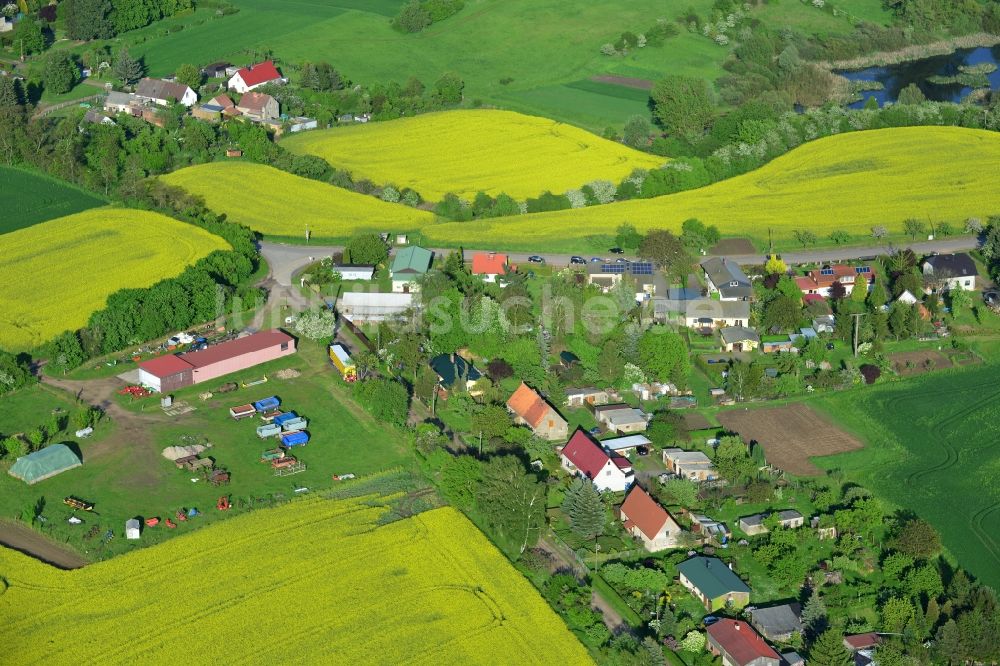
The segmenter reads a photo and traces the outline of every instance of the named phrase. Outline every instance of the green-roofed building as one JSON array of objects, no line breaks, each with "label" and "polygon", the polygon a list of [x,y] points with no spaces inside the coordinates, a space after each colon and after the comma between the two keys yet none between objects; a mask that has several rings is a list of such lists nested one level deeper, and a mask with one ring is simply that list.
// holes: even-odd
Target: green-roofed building
[{"label": "green-roofed building", "polygon": [[31,485],[73,468],[81,466],[82,462],[70,448],[62,444],[54,444],[45,448],[17,459],[10,469],[9,474]]},{"label": "green-roofed building", "polygon": [[705,606],[708,611],[715,611],[725,607],[740,609],[748,605],[751,590],[727,565],[717,558],[711,557],[696,556],[678,565],[681,584],[690,590]]},{"label": "green-roofed building", "polygon": [[433,251],[417,246],[410,246],[396,251],[390,269],[393,291],[399,293],[415,292],[418,288],[417,280],[429,270],[433,257]]}]

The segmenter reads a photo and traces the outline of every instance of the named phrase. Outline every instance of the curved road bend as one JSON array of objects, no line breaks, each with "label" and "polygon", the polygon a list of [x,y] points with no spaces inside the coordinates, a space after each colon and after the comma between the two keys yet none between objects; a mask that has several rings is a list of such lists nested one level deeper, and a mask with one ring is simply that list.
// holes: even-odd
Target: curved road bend
[{"label": "curved road bend", "polygon": [[[979,243],[975,237],[963,236],[938,240],[910,243],[903,246],[878,245],[863,247],[833,248],[797,251],[782,253],[782,257],[787,263],[794,264],[860,259],[886,253],[894,247],[910,248],[918,255],[934,253],[947,253],[975,249]],[[320,258],[342,251],[342,246],[327,246],[291,245],[262,241],[260,245],[262,254],[270,266],[271,276],[279,285],[291,286],[293,273]],[[547,263],[559,266],[569,265],[571,254],[540,253]],[[741,264],[763,263],[765,256],[755,255],[728,255],[729,259]],[[526,263],[530,253],[508,252],[510,259],[516,263]],[[464,258],[469,261],[472,254],[490,250],[464,249]],[[446,254],[456,248],[430,248],[437,254]],[[589,261],[592,255],[587,253],[579,255]]]}]

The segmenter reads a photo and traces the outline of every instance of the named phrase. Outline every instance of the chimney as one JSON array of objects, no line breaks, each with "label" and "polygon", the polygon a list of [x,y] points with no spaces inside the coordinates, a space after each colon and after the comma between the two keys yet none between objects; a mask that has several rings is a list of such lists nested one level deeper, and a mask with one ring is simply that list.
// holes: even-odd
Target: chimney
[{"label": "chimney", "polygon": [[734,627],[736,631],[740,631],[741,627],[739,622],[735,622],[734,625]]},{"label": "chimney", "polygon": [[450,355],[450,360],[452,364],[455,364],[456,360],[456,356],[454,352],[453,351]]}]

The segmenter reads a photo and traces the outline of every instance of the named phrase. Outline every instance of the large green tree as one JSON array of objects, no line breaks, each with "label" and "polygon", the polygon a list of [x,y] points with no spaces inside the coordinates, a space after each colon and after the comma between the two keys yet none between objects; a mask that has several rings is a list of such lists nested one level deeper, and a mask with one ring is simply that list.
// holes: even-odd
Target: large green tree
[{"label": "large green tree", "polygon": [[499,541],[511,555],[518,556],[536,543],[545,523],[546,491],[545,487],[536,476],[528,471],[521,460],[514,456],[501,456],[492,458],[483,466],[482,479],[476,494],[476,505],[492,529],[496,531]]},{"label": "large green tree", "polygon": [[604,533],[606,520],[606,511],[599,492],[593,482],[589,479],[576,478],[565,496],[562,506],[563,511],[568,515],[571,528],[575,534],[585,541],[593,541]]},{"label": "large green tree", "polygon": [[47,90],[52,93],[62,94],[70,91],[78,81],[79,69],[71,54],[64,50],[51,52],[45,60],[44,83]]},{"label": "large green tree", "polygon": [[708,85],[703,79],[675,75],[671,75],[664,78],[653,87],[650,95],[654,105],[654,115],[658,122],[670,133],[690,139],[697,139],[702,135],[714,116],[714,105],[709,92]]},{"label": "large green tree", "polygon": [[830,629],[820,635],[810,647],[809,652],[809,665],[814,666],[849,666],[854,663],[850,654],[844,646],[841,631]]},{"label": "large green tree", "polygon": [[143,75],[144,67],[141,61],[136,59],[131,56],[126,48],[122,48],[115,58],[112,64],[112,69],[116,77],[125,85],[131,85],[137,82]]},{"label": "large green tree", "polygon": [[686,385],[690,372],[690,363],[686,346],[679,334],[668,328],[661,326],[654,326],[643,333],[638,344],[638,365],[648,375],[660,381],[670,381],[680,386]]},{"label": "large green tree", "polygon": [[684,279],[690,271],[694,262],[681,239],[670,231],[653,229],[644,236],[639,246],[639,256],[653,261],[669,275],[680,280]]},{"label": "large green tree", "polygon": [[87,40],[108,38],[114,35],[114,27],[110,17],[112,10],[111,0],[64,0],[60,5],[59,10],[64,18],[68,36],[72,39]]},{"label": "large green tree", "polygon": [[353,236],[346,243],[343,255],[343,259],[345,263],[376,265],[385,261],[388,255],[388,250],[384,241],[376,234],[361,234]]}]

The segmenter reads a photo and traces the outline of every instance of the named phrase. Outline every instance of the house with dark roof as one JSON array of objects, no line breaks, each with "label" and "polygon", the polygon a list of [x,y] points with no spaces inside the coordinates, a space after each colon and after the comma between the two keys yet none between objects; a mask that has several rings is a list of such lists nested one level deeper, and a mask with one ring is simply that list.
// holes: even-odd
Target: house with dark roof
[{"label": "house with dark roof", "polygon": [[629,460],[623,456],[609,452],[582,429],[577,429],[567,443],[560,451],[561,467],[571,474],[592,480],[599,491],[622,492],[634,483],[634,474]]},{"label": "house with dark roof", "polygon": [[922,263],[922,272],[926,278],[942,284],[941,291],[945,291],[956,287],[966,290],[975,290],[978,273],[975,263],[967,253],[956,253],[954,254],[940,254],[928,256]]},{"label": "house with dark roof", "polygon": [[526,425],[531,428],[535,435],[546,440],[560,440],[566,438],[568,434],[568,423],[553,406],[548,403],[542,396],[522,382],[508,400],[506,404],[508,409],[513,415],[516,423]]},{"label": "house with dark roof", "polygon": [[704,604],[707,610],[713,611],[726,607],[738,609],[745,607],[749,602],[750,589],[727,565],[717,558],[700,556],[695,556],[681,563],[678,567],[680,583]]},{"label": "house with dark roof", "polygon": [[672,516],[638,485],[634,485],[619,510],[619,515],[625,530],[640,541],[645,549],[651,552],[656,552],[667,549],[677,547],[681,529]]},{"label": "house with dark roof", "polygon": [[801,618],[802,605],[795,602],[763,608],[755,608],[749,611],[752,624],[761,634],[769,640],[781,642],[788,642],[796,632],[801,634],[803,630]]},{"label": "house with dark roof", "polygon": [[429,367],[437,374],[440,386],[447,390],[453,389],[457,381],[464,379],[466,390],[471,390],[476,382],[483,376],[471,363],[458,354],[440,354],[429,361]]},{"label": "house with dark roof", "polygon": [[743,326],[728,326],[720,329],[720,334],[721,350],[724,352],[732,352],[751,351],[757,348],[760,344],[761,340],[757,332],[750,328]]},{"label": "house with dark roof", "polygon": [[201,74],[207,78],[218,78],[225,77],[227,73],[227,69],[230,67],[230,63],[222,61],[223,62],[217,62],[207,65],[201,69]]},{"label": "house with dark roof", "polygon": [[282,77],[274,65],[273,61],[267,61],[239,69],[227,82],[227,89],[243,94],[260,86],[270,83],[283,82]]},{"label": "house with dark roof", "polygon": [[746,622],[724,618],[707,628],[707,648],[711,653],[720,657],[724,666],[780,666],[781,660],[780,655]]},{"label": "house with dark roof", "polygon": [[662,276],[651,262],[640,261],[624,263],[592,263],[587,265],[586,272],[587,284],[594,285],[606,292],[626,280],[633,284],[636,301],[641,303],[656,295],[658,291],[662,293],[666,292],[666,283]]},{"label": "house with dark roof", "polygon": [[872,649],[877,647],[880,641],[878,634],[874,632],[869,632],[861,634],[845,635],[843,638],[844,647],[850,652],[855,653],[859,651]]},{"label": "house with dark roof", "polygon": [[193,106],[197,100],[197,95],[189,86],[175,82],[149,78],[143,78],[136,87],[135,94],[137,99],[154,103],[161,106],[169,106],[175,103],[180,103],[187,107]]},{"label": "house with dark roof", "polygon": [[398,293],[411,293],[419,290],[418,280],[429,271],[433,258],[433,251],[415,245],[400,249],[394,256],[390,268],[390,275],[392,282],[392,291]]},{"label": "house with dark roof", "polygon": [[721,300],[726,301],[746,301],[752,298],[753,293],[750,281],[737,263],[725,257],[711,257],[700,264],[707,278],[708,288],[710,294],[718,293]]}]

